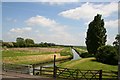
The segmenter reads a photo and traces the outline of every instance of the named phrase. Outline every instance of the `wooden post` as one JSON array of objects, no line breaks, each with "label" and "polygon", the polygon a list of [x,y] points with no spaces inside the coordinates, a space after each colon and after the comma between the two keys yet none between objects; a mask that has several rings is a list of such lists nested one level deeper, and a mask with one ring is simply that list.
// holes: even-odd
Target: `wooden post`
[{"label": "wooden post", "polygon": [[[118,65],[118,80],[120,80],[120,60],[119,58]],[[120,55],[119,54],[119,56],[120,56]]]},{"label": "wooden post", "polygon": [[99,80],[102,80],[102,70],[100,70],[99,75]]},{"label": "wooden post", "polygon": [[35,75],[35,66],[33,64],[33,75]]},{"label": "wooden post", "polygon": [[40,66],[40,75],[42,75],[42,66]]},{"label": "wooden post", "polygon": [[56,67],[55,63],[56,59],[56,55],[54,55],[54,66],[53,77],[56,78]]}]

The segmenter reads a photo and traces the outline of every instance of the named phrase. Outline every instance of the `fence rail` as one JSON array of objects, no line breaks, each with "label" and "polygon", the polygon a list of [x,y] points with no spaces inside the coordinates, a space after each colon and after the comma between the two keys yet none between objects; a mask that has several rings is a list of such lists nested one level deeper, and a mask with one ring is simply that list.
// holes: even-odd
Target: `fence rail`
[{"label": "fence rail", "polygon": [[[59,67],[55,67],[55,71],[53,67],[42,67],[41,65],[40,69],[33,69],[34,76],[35,75],[41,75],[52,76],[56,78],[61,78],[75,80],[79,79],[92,80],[102,80],[102,78],[113,78],[117,80],[117,72],[115,71],[109,71],[95,70],[87,70],[73,69],[63,68]],[[54,74],[54,70],[55,72],[57,74]]]},{"label": "fence rail", "polygon": [[33,66],[27,65],[23,65],[13,64],[3,63],[2,66],[2,70],[6,71],[10,71],[18,73],[23,73],[28,74],[30,70],[30,68]]}]

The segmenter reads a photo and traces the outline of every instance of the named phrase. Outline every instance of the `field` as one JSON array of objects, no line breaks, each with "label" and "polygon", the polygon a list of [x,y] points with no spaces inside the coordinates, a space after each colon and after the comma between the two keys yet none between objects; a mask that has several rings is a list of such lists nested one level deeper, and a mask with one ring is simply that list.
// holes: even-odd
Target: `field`
[{"label": "field", "polygon": [[[33,64],[44,63],[48,62],[53,61],[54,54],[55,56],[56,54],[56,59],[58,60],[62,60],[70,58],[72,58],[72,54],[70,48],[8,48],[7,50],[3,50],[2,52],[3,62],[6,63],[24,64]],[[94,57],[89,57],[91,58],[83,58],[78,60],[74,60],[59,64],[58,66],[68,68],[75,68],[84,70],[88,69],[86,70],[101,70],[99,69],[106,70],[114,70],[116,71],[118,67],[116,66],[104,64],[96,61]],[[85,49],[75,48],[80,52],[86,52],[86,50]]]},{"label": "field", "polygon": [[[55,56],[56,54],[56,59],[58,60],[67,59],[71,57],[71,56],[70,52],[69,54],[67,53],[71,51],[70,50],[70,48],[7,48],[9,49],[4,49],[2,52],[3,61],[4,63],[8,63],[23,64],[36,64],[43,63],[51,61],[53,61],[54,54]],[[63,54],[63,51],[65,55],[60,55]]]},{"label": "field", "polygon": [[87,51],[87,49],[85,48],[80,48],[76,47],[75,49],[80,53],[88,52]]},{"label": "field", "polygon": [[74,69],[87,70],[100,70],[100,69],[109,71],[113,70],[111,71],[117,71],[118,70],[118,66],[116,66],[105,64],[95,61],[95,58],[93,57],[89,58],[84,58],[77,60],[69,61],[58,65],[58,66],[68,68],[72,68],[72,69],[76,68]]}]

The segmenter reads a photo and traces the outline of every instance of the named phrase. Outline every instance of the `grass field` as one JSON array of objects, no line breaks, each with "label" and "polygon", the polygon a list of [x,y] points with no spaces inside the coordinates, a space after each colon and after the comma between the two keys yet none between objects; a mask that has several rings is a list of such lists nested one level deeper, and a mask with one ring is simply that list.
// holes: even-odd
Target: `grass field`
[{"label": "grass field", "polygon": [[[63,59],[67,59],[71,57],[70,54],[67,53],[71,50],[68,48],[8,48],[7,50],[3,50],[2,53],[3,61],[4,63],[8,63],[23,64],[33,64],[42,63],[46,62],[53,61],[53,56],[56,55],[56,59],[59,60]],[[61,55],[61,53],[63,54],[65,55]]]},{"label": "grass field", "polygon": [[69,61],[58,65],[58,66],[66,68],[72,68],[73,70],[73,68],[77,69],[86,70],[101,70],[99,69],[105,70],[112,71],[110,70],[117,71],[118,70],[118,66],[116,66],[105,64],[95,61],[95,58],[93,57],[91,58],[84,58],[77,60]]},{"label": "grass field", "polygon": [[75,48],[78,52],[83,53],[88,51],[86,49],[76,48]]}]

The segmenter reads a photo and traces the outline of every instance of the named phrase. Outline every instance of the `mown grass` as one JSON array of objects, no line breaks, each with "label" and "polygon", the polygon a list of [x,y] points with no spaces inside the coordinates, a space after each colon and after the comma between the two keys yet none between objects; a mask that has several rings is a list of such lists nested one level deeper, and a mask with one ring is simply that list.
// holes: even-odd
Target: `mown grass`
[{"label": "mown grass", "polygon": [[101,63],[96,61],[97,60],[93,57],[91,58],[83,58],[79,60],[75,60],[66,62],[58,65],[58,66],[68,68],[72,68],[73,70],[73,68],[77,69],[86,70],[102,70],[100,69],[105,70],[112,71],[110,70],[117,71],[118,70],[118,66],[117,65],[115,66]]}]

